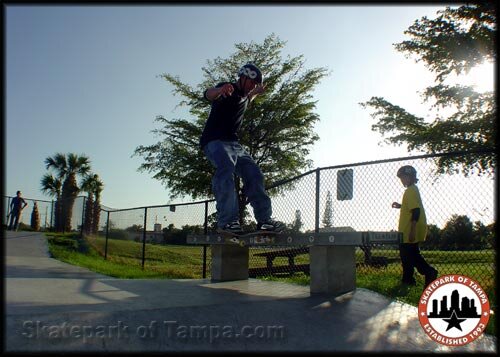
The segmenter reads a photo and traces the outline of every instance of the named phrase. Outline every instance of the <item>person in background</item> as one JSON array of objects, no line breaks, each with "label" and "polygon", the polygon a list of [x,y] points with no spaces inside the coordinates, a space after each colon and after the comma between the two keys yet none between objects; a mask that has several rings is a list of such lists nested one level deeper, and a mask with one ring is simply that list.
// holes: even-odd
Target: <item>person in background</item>
[{"label": "person in background", "polygon": [[10,222],[8,228],[8,230],[12,230],[17,231],[19,223],[20,216],[23,209],[28,205],[26,201],[21,196],[21,191],[17,191],[16,196],[12,200],[10,204]]}]

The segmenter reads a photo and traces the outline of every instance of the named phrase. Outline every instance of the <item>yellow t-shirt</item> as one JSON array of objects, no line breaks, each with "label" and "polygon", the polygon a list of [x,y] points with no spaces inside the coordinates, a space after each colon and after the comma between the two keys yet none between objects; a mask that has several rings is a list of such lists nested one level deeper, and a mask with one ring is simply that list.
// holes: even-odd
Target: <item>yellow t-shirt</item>
[{"label": "yellow t-shirt", "polygon": [[405,191],[403,197],[400,211],[400,215],[398,231],[403,232],[403,243],[409,243],[409,235],[411,226],[412,210],[416,208],[420,208],[420,215],[416,225],[415,239],[413,243],[425,241],[427,233],[427,225],[425,212],[417,186],[413,184],[408,187]]}]

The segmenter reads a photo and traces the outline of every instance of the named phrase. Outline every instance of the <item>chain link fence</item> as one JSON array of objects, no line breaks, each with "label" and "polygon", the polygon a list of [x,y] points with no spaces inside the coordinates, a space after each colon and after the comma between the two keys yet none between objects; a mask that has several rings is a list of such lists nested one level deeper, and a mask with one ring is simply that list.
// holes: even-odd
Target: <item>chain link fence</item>
[{"label": "chain link fence", "polygon": [[[400,202],[405,188],[395,174],[402,165],[412,165],[417,171],[418,185],[427,217],[428,238],[421,246],[422,256],[439,271],[439,275],[452,274],[466,275],[478,281],[487,293],[495,310],[496,242],[495,230],[496,214],[495,176],[489,175],[435,175],[437,156],[423,155],[416,157],[410,157],[320,168],[308,172],[270,188],[274,218],[285,223],[291,232],[356,231],[396,231],[398,226],[399,210],[391,207],[393,201]],[[211,200],[173,205],[154,206],[125,209],[113,209],[102,205],[93,219],[94,228],[87,232],[83,226],[86,216],[85,197],[77,197],[72,213],[71,230],[85,233],[87,240],[103,258],[127,266],[135,266],[173,278],[210,278],[210,246],[186,246],[187,234],[208,234],[214,232],[216,219],[215,201]],[[308,283],[309,256],[307,247],[250,247],[249,276],[266,279],[294,279]],[[357,273],[358,285],[369,287],[391,280],[398,283],[403,275],[398,246],[382,245],[356,247]],[[30,223],[30,211],[37,201],[42,230],[54,227],[55,207],[54,201],[27,200],[28,206],[22,213],[20,222],[27,227]],[[254,219],[252,209],[248,205],[244,228],[251,229]],[[352,194],[347,193],[342,188],[344,176],[352,179]],[[466,161],[468,153],[449,153],[449,157],[462,157]],[[5,207],[9,207],[12,197],[4,197]],[[424,278],[416,274],[417,282],[422,286]]]},{"label": "chain link fence", "polygon": [[[58,204],[55,200],[49,201],[22,197],[28,205],[20,213],[18,224],[18,230],[33,231],[53,231],[56,225]],[[71,217],[65,226],[67,232],[81,231],[84,217],[86,197],[80,196],[74,199],[70,215]],[[14,229],[14,220],[12,223],[12,209],[11,202],[14,197],[10,196],[4,196],[3,203],[4,211],[7,215],[2,215],[2,225],[6,230],[11,223]],[[60,218],[66,222],[67,217]],[[66,205],[70,205],[69,201]],[[34,223],[38,220],[38,224]]]},{"label": "chain link fence", "polygon": [[[402,165],[413,165],[418,173],[418,183],[429,226],[427,241],[421,245],[422,254],[441,274],[462,274],[474,277],[487,287],[493,288],[496,268],[495,259],[495,181],[492,175],[435,175],[435,156],[420,156],[329,167],[313,170],[271,188],[274,217],[286,223],[289,231],[302,233],[320,231],[396,231],[398,226],[399,210],[391,208],[392,201],[400,202],[405,188],[395,174]],[[210,247],[190,247],[185,244],[187,234],[206,234],[215,232],[215,202],[211,200],[185,204],[143,207],[116,210],[101,205],[99,232],[92,241],[103,257],[160,271],[179,277],[210,277]],[[308,247],[281,252],[288,247],[259,247],[250,249],[250,277],[285,277],[308,272]],[[359,273],[375,274],[390,273],[396,277],[402,274],[398,246],[359,246],[356,253]],[[341,186],[343,175],[351,175],[353,186],[352,197],[342,197]],[[255,221],[252,209],[248,205],[245,223],[248,230]],[[188,269],[180,269],[177,263],[187,263]]]}]

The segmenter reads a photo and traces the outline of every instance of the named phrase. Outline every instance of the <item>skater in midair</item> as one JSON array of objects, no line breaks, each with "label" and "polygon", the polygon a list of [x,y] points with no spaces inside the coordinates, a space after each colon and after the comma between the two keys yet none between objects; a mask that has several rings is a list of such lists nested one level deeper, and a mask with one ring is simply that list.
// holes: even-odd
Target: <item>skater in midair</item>
[{"label": "skater in midair", "polygon": [[204,98],[211,102],[211,109],[200,139],[200,145],[206,156],[215,169],[215,173],[212,179],[212,189],[216,199],[217,219],[217,231],[220,233],[243,234],[239,221],[238,198],[235,189],[234,174],[242,178],[244,193],[252,207],[257,223],[257,231],[264,232],[279,232],[286,228],[284,224],[271,218],[272,212],[271,200],[265,190],[264,177],[259,167],[238,141],[238,131],[241,127],[245,111],[254,98],[265,91],[262,73],[254,64],[247,63],[238,70],[238,80],[234,82],[222,82],[204,91]]}]

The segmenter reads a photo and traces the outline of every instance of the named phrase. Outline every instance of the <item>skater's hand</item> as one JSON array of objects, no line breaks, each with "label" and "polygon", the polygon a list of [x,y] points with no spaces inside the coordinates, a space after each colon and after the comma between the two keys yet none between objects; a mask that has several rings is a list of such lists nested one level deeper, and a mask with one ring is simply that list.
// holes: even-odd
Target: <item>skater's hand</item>
[{"label": "skater's hand", "polygon": [[225,99],[227,96],[231,96],[234,90],[233,86],[232,85],[227,83],[228,84],[224,84],[221,88],[220,86],[220,96],[224,97]]},{"label": "skater's hand", "polygon": [[401,208],[401,204],[400,204],[397,202],[393,202],[392,204],[392,208],[396,208],[399,209]]},{"label": "skater's hand", "polygon": [[250,102],[254,100],[256,96],[264,92],[266,87],[266,84],[258,84],[255,88],[248,93],[248,97],[250,98]]},{"label": "skater's hand", "polygon": [[264,92],[267,84],[259,84],[252,90],[251,94],[255,96],[256,95],[260,94]]}]

